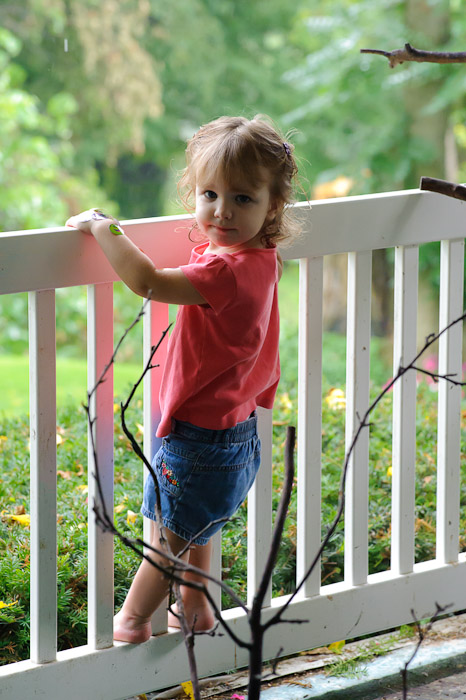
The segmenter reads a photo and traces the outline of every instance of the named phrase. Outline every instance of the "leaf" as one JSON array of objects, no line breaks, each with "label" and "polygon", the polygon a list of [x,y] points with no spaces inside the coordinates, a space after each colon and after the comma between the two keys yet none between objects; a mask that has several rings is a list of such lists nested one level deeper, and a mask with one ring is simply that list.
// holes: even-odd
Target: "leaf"
[{"label": "leaf", "polygon": [[14,601],[10,603],[5,603],[5,602],[0,600],[0,609],[11,607],[16,605],[18,601]]},{"label": "leaf", "polygon": [[127,524],[134,524],[137,518],[137,513],[133,512],[132,510],[128,510],[127,513],[127,519],[126,517]]},{"label": "leaf", "polygon": [[9,514],[7,513],[2,515],[3,518],[8,518],[19,523],[20,524],[24,526],[29,526],[30,524],[30,515],[28,514],[19,514],[21,515]]},{"label": "leaf", "polygon": [[335,653],[340,653],[345,645],[345,640],[341,640],[336,642],[331,643],[328,647],[328,650]]},{"label": "leaf", "polygon": [[187,682],[181,683],[181,686],[189,700],[194,700],[194,695],[192,683],[193,682],[189,681]]}]

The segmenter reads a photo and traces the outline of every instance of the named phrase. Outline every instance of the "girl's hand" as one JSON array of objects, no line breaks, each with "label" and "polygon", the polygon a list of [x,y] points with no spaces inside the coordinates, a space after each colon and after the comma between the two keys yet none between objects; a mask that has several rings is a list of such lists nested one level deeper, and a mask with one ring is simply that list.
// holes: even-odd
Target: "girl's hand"
[{"label": "girl's hand", "polygon": [[92,223],[101,220],[108,220],[117,224],[119,223],[115,218],[106,214],[97,208],[93,208],[71,217],[66,222],[66,226],[76,228],[85,233],[92,233]]}]

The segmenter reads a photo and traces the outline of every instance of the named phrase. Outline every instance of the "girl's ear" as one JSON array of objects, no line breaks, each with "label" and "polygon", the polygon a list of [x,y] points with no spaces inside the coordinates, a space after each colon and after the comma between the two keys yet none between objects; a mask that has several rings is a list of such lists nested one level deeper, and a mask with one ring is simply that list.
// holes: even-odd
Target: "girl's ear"
[{"label": "girl's ear", "polygon": [[273,220],[276,216],[280,208],[280,207],[279,203],[277,199],[272,199],[267,214],[266,219],[269,221],[273,221]]}]

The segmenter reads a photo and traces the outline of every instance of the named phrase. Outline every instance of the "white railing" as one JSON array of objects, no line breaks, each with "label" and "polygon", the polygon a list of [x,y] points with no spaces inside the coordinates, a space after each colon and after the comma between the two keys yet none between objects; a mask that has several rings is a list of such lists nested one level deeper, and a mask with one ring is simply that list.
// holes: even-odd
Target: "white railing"
[{"label": "white railing", "polygon": [[[162,633],[143,645],[112,644],[113,587],[113,545],[111,536],[101,532],[89,515],[89,645],[56,653],[56,474],[55,325],[54,290],[64,286],[89,285],[88,344],[89,385],[93,384],[112,351],[112,283],[116,277],[92,238],[66,228],[0,234],[0,293],[30,291],[31,483],[31,659],[0,668],[0,697],[22,697],[112,700],[176,684],[188,678],[185,650],[179,632]],[[324,255],[348,252],[347,397],[347,445],[369,402],[371,255],[374,249],[395,248],[394,370],[416,354],[418,245],[433,241],[441,241],[440,329],[462,313],[465,203],[415,190],[318,202],[298,207],[305,225],[304,238],[283,253],[285,259],[300,259],[297,578],[307,569],[320,544],[321,429],[322,317]],[[392,570],[368,576],[368,431],[364,431],[351,460],[347,486],[345,521],[345,582],[321,587],[319,566],[290,608],[290,617],[309,620],[308,624],[272,627],[265,641],[265,658],[274,657],[281,646],[283,655],[411,622],[411,608],[422,618],[435,611],[435,601],[454,603],[452,610],[466,609],[466,556],[459,553],[460,389],[442,382],[439,387],[438,438],[437,559],[419,564],[414,564],[414,512],[416,379],[413,372],[400,380],[394,389],[392,529]],[[252,595],[260,575],[271,532],[272,413],[260,411],[260,429],[264,450],[259,478],[248,500],[248,597]],[[184,230],[179,230],[183,217],[127,222],[126,231],[161,266],[176,266],[186,261],[191,247]],[[113,391],[111,379],[98,390],[97,446],[106,500],[113,498]],[[200,637],[195,643],[201,676],[245,665],[247,655],[226,636],[216,638]],[[459,324],[443,336],[439,350],[439,372],[462,374],[462,330]],[[151,373],[145,387],[145,451],[151,456],[153,430],[158,417],[156,374]],[[146,350],[167,324],[168,308],[155,303],[145,319],[144,339]],[[223,611],[238,635],[247,635],[247,622],[241,609]],[[269,594],[264,611],[265,620],[285,601]],[[220,540],[217,536],[213,571],[220,573]],[[94,480],[89,479],[89,504],[93,503]],[[163,629],[163,611],[155,622],[157,630]]]}]

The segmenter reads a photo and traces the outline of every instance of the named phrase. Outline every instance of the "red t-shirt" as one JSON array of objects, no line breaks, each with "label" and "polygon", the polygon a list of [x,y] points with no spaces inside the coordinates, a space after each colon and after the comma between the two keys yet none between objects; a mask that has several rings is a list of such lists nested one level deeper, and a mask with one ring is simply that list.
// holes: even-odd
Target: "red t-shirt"
[{"label": "red t-shirt", "polygon": [[204,298],[208,304],[180,306],[175,326],[169,340],[167,358],[160,391],[161,419],[156,435],[162,437],[171,432],[171,417],[210,429],[222,429],[229,428],[246,419],[257,406],[272,408],[280,373],[278,344],[279,338],[279,318],[277,294],[278,272],[276,248],[264,249],[249,248],[232,253],[218,255],[204,252],[208,242],[193,248],[189,264],[180,268],[188,279]]}]

